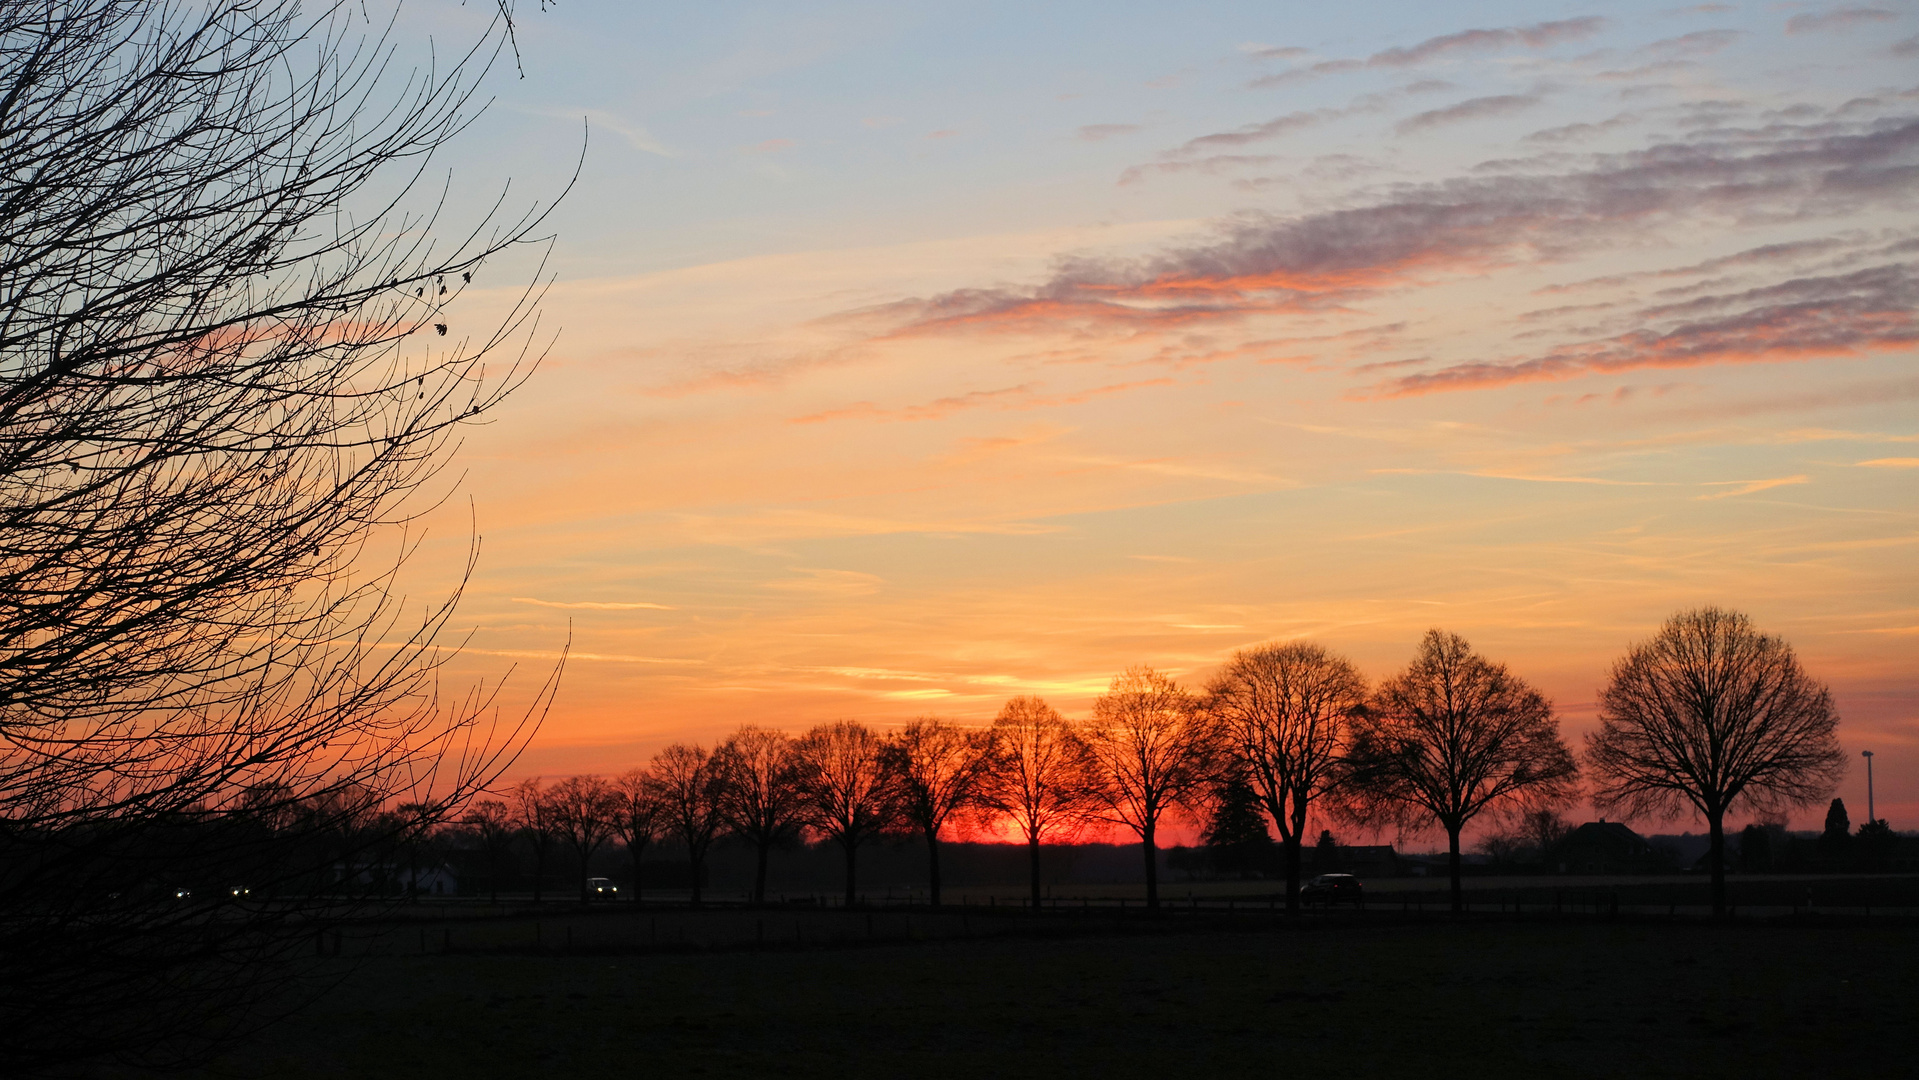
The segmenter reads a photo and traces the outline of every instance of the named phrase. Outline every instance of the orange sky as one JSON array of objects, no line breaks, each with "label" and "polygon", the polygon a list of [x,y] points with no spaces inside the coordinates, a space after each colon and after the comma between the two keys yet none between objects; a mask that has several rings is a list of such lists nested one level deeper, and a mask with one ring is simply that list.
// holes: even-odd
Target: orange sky
[{"label": "orange sky", "polygon": [[[1375,679],[1403,664],[1426,627],[1457,631],[1549,692],[1576,740],[1609,663],[1679,607],[1718,602],[1787,637],[1839,697],[1847,753],[1876,749],[1878,810],[1898,828],[1919,827],[1919,414],[1917,229],[1919,90],[1911,89],[1913,13],[1796,23],[1764,11],[1539,16],[1524,5],[1315,13],[1300,26],[1256,7],[1224,6],[1175,30],[1134,15],[1094,43],[991,12],[958,35],[927,14],[872,27],[835,8],[785,29],[687,17],[630,68],[608,59],[623,25],[584,27],[559,10],[528,39],[529,75],[470,139],[507,139],[525,167],[597,123],[584,178],[561,213],[543,326],[563,328],[544,369],[458,457],[486,545],[460,618],[476,628],[461,670],[544,665],[571,632],[573,657],[557,707],[519,771],[549,774],[625,769],[677,738],[709,743],[743,721],[792,729],[843,716],[885,725],[926,713],[984,722],[1010,694],[1038,693],[1075,715],[1128,663],[1151,663],[1197,686],[1234,647],[1303,635],[1348,653]],[[416,576],[428,592],[465,538],[465,499],[439,514]],[[968,60],[1004,75],[989,86],[939,74]],[[1863,821],[1863,771],[1840,791]],[[477,325],[506,291],[470,299]]]}]

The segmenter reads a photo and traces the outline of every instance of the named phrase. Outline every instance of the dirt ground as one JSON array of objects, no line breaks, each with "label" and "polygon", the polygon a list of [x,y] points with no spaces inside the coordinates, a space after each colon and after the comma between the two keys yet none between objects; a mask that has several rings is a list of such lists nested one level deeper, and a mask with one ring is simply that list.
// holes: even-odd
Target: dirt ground
[{"label": "dirt ground", "polygon": [[1021,937],[658,955],[410,955],[308,961],[337,983],[318,1002],[198,1075],[232,1078],[381,1077],[991,1077],[1338,1076],[1805,1077],[1913,1075],[1919,1026],[1919,925],[1836,926],[1595,923],[1393,923],[1332,920],[1232,932],[1206,930],[1050,939]]}]

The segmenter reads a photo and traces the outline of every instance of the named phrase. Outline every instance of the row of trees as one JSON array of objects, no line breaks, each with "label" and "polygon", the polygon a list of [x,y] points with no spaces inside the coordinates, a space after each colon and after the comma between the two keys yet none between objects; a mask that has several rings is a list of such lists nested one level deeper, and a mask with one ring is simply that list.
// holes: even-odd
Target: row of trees
[{"label": "row of trees", "polygon": [[526,835],[541,869],[553,844],[569,844],[583,869],[598,847],[619,838],[636,861],[660,837],[676,838],[690,856],[696,901],[702,860],[718,837],[739,836],[758,850],[754,898],[764,901],[768,851],[806,832],[843,848],[848,902],[852,902],[859,846],[887,831],[915,833],[928,845],[931,902],[940,903],[940,839],[956,824],[1008,828],[1029,847],[1033,896],[1039,896],[1039,848],[1093,827],[1122,828],[1141,843],[1149,905],[1157,906],[1157,835],[1170,814],[1201,818],[1249,791],[1282,840],[1289,909],[1296,909],[1303,840],[1311,818],[1446,832],[1453,903],[1459,906],[1461,835],[1488,812],[1518,823],[1541,820],[1580,797],[1636,815],[1668,816],[1689,809],[1706,818],[1711,836],[1714,908],[1723,908],[1724,817],[1739,804],[1771,810],[1829,795],[1842,769],[1830,694],[1806,675],[1783,640],[1757,632],[1742,614],[1708,608],[1679,614],[1617,664],[1601,697],[1601,727],[1586,738],[1584,786],[1580,762],[1561,737],[1552,704],[1537,689],[1454,634],[1431,630],[1406,668],[1373,687],[1346,658],[1308,641],[1262,645],[1236,652],[1200,693],[1146,666],[1126,670],[1081,720],[1069,720],[1036,696],[1012,698],[987,728],[924,717],[885,737],[853,721],[821,725],[797,737],[758,727],[744,727],[712,750],[676,743],[643,768],[612,779],[581,775],[547,786],[525,780],[507,800],[478,802],[467,820],[484,836]]}]

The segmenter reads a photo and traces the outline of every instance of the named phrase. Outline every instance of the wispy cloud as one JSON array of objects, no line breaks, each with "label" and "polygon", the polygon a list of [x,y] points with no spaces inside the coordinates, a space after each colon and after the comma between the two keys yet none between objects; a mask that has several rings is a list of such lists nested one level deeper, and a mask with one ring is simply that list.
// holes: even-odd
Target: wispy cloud
[{"label": "wispy cloud", "polygon": [[1460,122],[1511,115],[1534,107],[1543,100],[1537,95],[1508,95],[1481,96],[1454,105],[1417,114],[1398,123],[1395,130],[1402,135],[1423,131]]},{"label": "wispy cloud", "polygon": [[1427,39],[1412,46],[1388,49],[1373,54],[1365,59],[1334,59],[1256,79],[1250,84],[1255,87],[1275,86],[1337,72],[1367,68],[1399,68],[1412,66],[1452,54],[1518,47],[1538,49],[1589,37],[1607,25],[1603,17],[1588,16],[1517,27],[1467,30]]},{"label": "wispy cloud", "polygon": [[1803,474],[1750,481],[1713,482],[1714,486],[1730,486],[1730,490],[1697,496],[1696,499],[1706,501],[1737,497],[1785,486],[1805,484],[1809,482],[1809,478]]},{"label": "wispy cloud", "polygon": [[1896,12],[1878,8],[1848,8],[1824,13],[1796,15],[1786,22],[1787,34],[1799,34],[1826,30],[1841,29],[1864,24],[1894,21],[1899,17]]},{"label": "wispy cloud", "polygon": [[[988,329],[1033,331],[1048,326],[1103,326],[1115,330],[1187,327],[1263,314],[1309,314],[1338,309],[1378,290],[1450,274],[1483,273],[1501,266],[1571,261],[1703,216],[1813,219],[1907,199],[1919,169],[1919,117],[1728,129],[1628,152],[1590,156],[1574,171],[1542,172],[1521,161],[1487,175],[1398,186],[1382,201],[1294,216],[1246,213],[1220,224],[1217,238],[1138,257],[1064,257],[1052,277],[1035,286],[961,289],[868,312],[900,321],[889,336]],[[1831,292],[1804,296],[1741,294],[1720,297],[1720,307],[1747,310],[1670,328],[1569,346],[1519,364],[1468,364],[1397,385],[1395,394],[1530,378],[1563,378],[1576,371],[1787,355],[1872,350],[1904,342],[1910,330],[1911,275],[1896,265],[1859,276],[1802,281],[1795,289]],[[1661,318],[1708,314],[1709,303],[1697,300],[1647,311]],[[1810,247],[1746,253],[1750,263],[1809,253]]]},{"label": "wispy cloud", "polygon": [[1142,125],[1123,123],[1104,123],[1083,126],[1078,129],[1076,137],[1079,141],[1090,142],[1099,142],[1107,139],[1132,133],[1142,130]]},{"label": "wispy cloud", "polygon": [[672,606],[646,602],[558,602],[525,597],[512,597],[511,602],[552,608],[596,610],[678,610]]},{"label": "wispy cloud", "polygon": [[1799,279],[1737,294],[1702,297],[1684,304],[1646,309],[1648,317],[1680,310],[1735,309],[1718,317],[1684,322],[1666,331],[1641,330],[1603,340],[1560,347],[1543,356],[1511,363],[1472,362],[1399,378],[1372,389],[1370,396],[1395,397],[1565,379],[1646,368],[1676,368],[1732,363],[1774,362],[1817,357],[1834,358],[1909,349],[1919,345],[1919,279],[1905,266],[1886,266],[1841,276]]}]

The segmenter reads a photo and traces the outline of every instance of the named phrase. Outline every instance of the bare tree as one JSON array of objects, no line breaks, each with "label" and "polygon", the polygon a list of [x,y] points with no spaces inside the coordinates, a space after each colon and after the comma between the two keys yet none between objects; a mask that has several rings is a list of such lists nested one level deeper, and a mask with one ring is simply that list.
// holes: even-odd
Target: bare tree
[{"label": "bare tree", "polygon": [[1353,789],[1364,802],[1359,813],[1421,824],[1430,818],[1448,834],[1451,901],[1454,912],[1463,907],[1460,861],[1460,831],[1482,811],[1524,803],[1541,807],[1573,796],[1578,767],[1562,740],[1550,701],[1504,666],[1480,656],[1458,635],[1431,629],[1407,669],[1378,686],[1369,709],[1354,720],[1351,759]]},{"label": "bare tree", "polygon": [[1031,899],[1036,908],[1041,900],[1041,844],[1048,840],[1066,840],[1077,834],[1096,815],[1098,803],[1097,763],[1073,726],[1041,698],[1021,695],[1005,702],[992,725],[992,750],[981,792],[984,803],[1013,822],[1028,847]]},{"label": "bare tree", "polygon": [[518,832],[533,856],[533,899],[536,904],[543,902],[543,893],[548,861],[559,836],[555,805],[537,776],[522,781],[510,790],[510,803]]},{"label": "bare tree", "polygon": [[[438,682],[449,655],[438,644],[459,593],[424,609],[401,602],[396,576],[413,542],[395,530],[438,500],[432,485],[464,425],[482,420],[526,375],[534,288],[497,325],[462,322],[455,304],[466,283],[531,238],[538,216],[474,221],[450,235],[439,212],[446,193],[417,185],[431,156],[470,120],[477,82],[508,39],[512,0],[470,48],[412,75],[361,4],[283,0],[18,0],[0,6],[0,819],[0,1057],[23,1069],[106,1053],[162,1062],[191,1054],[192,1033],[240,1021],[275,953],[292,947],[331,868],[450,818],[509,763],[542,714],[550,684],[518,718],[497,715],[494,685],[449,694]],[[274,904],[233,905],[224,886],[167,888],[168,904],[116,881],[218,881],[240,873]],[[371,806],[420,809],[378,817]]]},{"label": "bare tree", "polygon": [[582,902],[589,899],[587,882],[591,874],[590,865],[593,855],[612,837],[618,808],[615,794],[604,778],[594,775],[581,775],[564,779],[551,786],[546,793],[550,805],[555,831],[573,850],[578,860],[579,895]]},{"label": "bare tree", "polygon": [[1200,702],[1169,678],[1147,666],[1135,666],[1114,680],[1108,693],[1095,700],[1092,721],[1085,727],[1085,741],[1098,765],[1098,787],[1107,820],[1133,832],[1141,842],[1145,864],[1148,907],[1158,908],[1156,833],[1163,816],[1176,808],[1192,809],[1207,794],[1219,771],[1218,739]]},{"label": "bare tree", "polygon": [[866,726],[850,721],[838,721],[814,727],[796,742],[796,755],[800,765],[798,780],[810,827],[842,847],[845,860],[846,906],[857,905],[856,860],[858,847],[881,833],[895,821],[895,809],[891,801],[882,759],[883,741]]},{"label": "bare tree", "polygon": [[756,857],[753,903],[765,904],[770,850],[797,837],[806,818],[797,779],[799,770],[792,739],[782,732],[746,725],[722,742],[714,756],[720,813],[730,831],[754,844]]},{"label": "bare tree", "polygon": [[657,840],[664,827],[665,814],[650,774],[643,767],[627,771],[610,782],[614,801],[611,818],[613,831],[627,849],[633,872],[633,903],[643,903],[643,861],[645,849]]},{"label": "bare tree", "polygon": [[1310,642],[1261,645],[1236,652],[1214,679],[1209,689],[1208,708],[1221,724],[1221,733],[1279,832],[1284,850],[1287,912],[1298,914],[1302,844],[1311,806],[1338,783],[1350,721],[1365,707],[1366,681],[1348,660]]},{"label": "bare tree", "polygon": [[991,731],[968,730],[946,720],[919,717],[885,741],[883,764],[893,789],[893,800],[903,821],[920,831],[928,847],[930,906],[939,907],[941,900],[939,836],[953,818],[976,805],[991,761]]},{"label": "bare tree", "polygon": [[654,799],[658,803],[666,829],[684,845],[687,851],[691,876],[691,902],[696,905],[702,903],[702,879],[706,855],[725,824],[720,809],[718,777],[712,755],[699,746],[675,743],[656,754],[648,768]]},{"label": "bare tree", "polygon": [[482,799],[471,803],[461,821],[472,829],[486,861],[490,900],[497,902],[500,876],[511,858],[515,829],[512,809],[503,801]]},{"label": "bare tree", "polygon": [[1785,640],[1758,632],[1744,614],[1707,606],[1673,615],[1652,640],[1634,646],[1613,668],[1608,685],[1600,694],[1600,728],[1587,736],[1585,758],[1595,782],[1595,804],[1633,814],[1673,815],[1688,807],[1705,818],[1709,829],[1712,901],[1715,916],[1725,913],[1724,818],[1738,804],[1764,812],[1811,804],[1829,796],[1843,774],[1844,762],[1836,737],[1837,717],[1829,691],[1806,673]]}]

